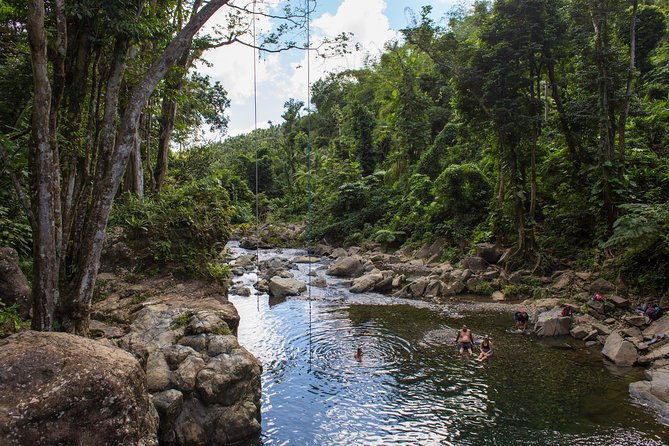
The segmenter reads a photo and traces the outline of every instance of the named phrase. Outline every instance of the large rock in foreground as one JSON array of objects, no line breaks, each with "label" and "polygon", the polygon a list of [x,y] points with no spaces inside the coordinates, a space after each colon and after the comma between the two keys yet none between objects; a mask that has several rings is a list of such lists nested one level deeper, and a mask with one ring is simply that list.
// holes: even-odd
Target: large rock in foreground
[{"label": "large rock in foreground", "polygon": [[0,436],[3,445],[127,445],[140,446],[157,445],[158,418],[145,387],[145,374],[137,360],[130,354],[120,349],[107,346],[93,340],[63,333],[45,333],[25,331],[0,341]]}]

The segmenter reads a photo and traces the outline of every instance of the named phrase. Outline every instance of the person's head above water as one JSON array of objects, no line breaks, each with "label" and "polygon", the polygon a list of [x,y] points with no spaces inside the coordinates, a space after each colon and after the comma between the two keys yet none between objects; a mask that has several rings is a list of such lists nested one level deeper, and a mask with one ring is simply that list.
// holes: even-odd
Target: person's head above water
[{"label": "person's head above water", "polygon": [[464,323],[462,327],[463,330],[467,330],[467,327]]}]

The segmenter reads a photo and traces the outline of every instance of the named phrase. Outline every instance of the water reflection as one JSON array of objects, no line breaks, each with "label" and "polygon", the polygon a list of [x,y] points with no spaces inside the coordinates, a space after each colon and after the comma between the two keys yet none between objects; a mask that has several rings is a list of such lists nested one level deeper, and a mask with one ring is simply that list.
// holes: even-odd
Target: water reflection
[{"label": "water reflection", "polygon": [[[328,278],[332,286],[325,290],[314,290],[313,301],[302,297],[270,302],[267,296],[231,297],[241,316],[238,339],[263,362],[263,434],[256,444],[333,445],[392,445],[662,445],[669,431],[655,423],[651,415],[631,405],[627,393],[627,383],[641,378],[638,370],[613,373],[602,366],[599,353],[581,348],[565,350],[554,348],[556,344],[506,331],[513,323],[513,316],[488,313],[466,315],[468,325],[480,334],[490,334],[496,347],[496,355],[489,364],[461,358],[452,344],[440,342],[455,337],[454,327],[463,323],[428,305],[379,305],[374,296],[352,296]],[[356,361],[353,355],[359,346],[365,352],[361,362]]]}]

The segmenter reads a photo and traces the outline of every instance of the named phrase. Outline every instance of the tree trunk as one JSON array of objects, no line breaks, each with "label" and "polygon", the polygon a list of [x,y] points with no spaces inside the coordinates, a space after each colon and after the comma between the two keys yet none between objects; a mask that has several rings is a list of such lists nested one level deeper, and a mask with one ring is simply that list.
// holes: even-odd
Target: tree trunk
[{"label": "tree trunk", "polygon": [[627,78],[623,108],[619,118],[618,133],[618,177],[621,181],[624,175],[625,167],[625,132],[626,122],[628,117],[632,93],[633,80],[635,75],[635,62],[636,40],[636,25],[638,6],[638,0],[633,0],[632,22],[630,28],[630,49],[629,70]]},{"label": "tree trunk", "polygon": [[158,83],[185,52],[189,51],[192,37],[211,16],[230,0],[212,0],[191,17],[187,24],[169,44],[132,91],[120,122],[114,147],[107,160],[103,160],[97,165],[105,167],[96,176],[92,203],[82,235],[82,242],[78,260],[77,273],[67,290],[68,330],[81,334],[87,334],[90,314],[91,301],[104,240],[106,227],[113,200],[123,176],[131,151],[135,148],[136,133],[141,112]]},{"label": "tree trunk", "polygon": [[154,171],[154,182],[153,187],[154,193],[158,194],[162,188],[168,170],[169,150],[169,146],[175,122],[177,105],[175,100],[165,97],[162,102],[161,115],[159,120],[160,128],[159,140],[156,164]]},{"label": "tree trunk", "polygon": [[598,2],[598,7],[593,18],[593,25],[595,33],[595,54],[598,73],[597,83],[598,87],[598,105],[600,136],[600,168],[602,176],[602,196],[607,223],[610,231],[616,218],[616,212],[611,181],[611,173],[613,165],[613,138],[614,130],[610,114],[611,110],[611,105],[609,97],[609,76],[605,52],[609,51],[608,34],[608,27],[605,6]]},{"label": "tree trunk", "polygon": [[32,329],[49,332],[53,327],[54,312],[59,300],[58,278],[59,262],[57,251],[57,241],[56,200],[60,193],[59,188],[57,165],[51,145],[50,129],[51,89],[47,56],[47,41],[45,29],[45,8],[43,0],[29,0],[28,5],[28,33],[31,50],[31,56],[34,90],[32,124],[33,147],[30,152],[30,164],[33,223],[33,308]]}]

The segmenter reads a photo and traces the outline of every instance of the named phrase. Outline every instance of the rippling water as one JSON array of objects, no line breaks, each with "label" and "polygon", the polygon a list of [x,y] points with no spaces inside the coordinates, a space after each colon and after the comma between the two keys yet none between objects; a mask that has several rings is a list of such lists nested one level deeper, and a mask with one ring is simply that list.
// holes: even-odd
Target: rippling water
[{"label": "rippling water", "polygon": [[[422,303],[410,304],[373,295],[352,295],[334,279],[327,277],[332,286],[325,290],[313,288],[312,295],[274,301],[266,295],[229,296],[241,315],[239,339],[263,364],[262,433],[255,445],[604,445],[663,445],[669,437],[669,429],[655,423],[653,414],[629,401],[627,384],[643,378],[640,369],[604,368],[598,351],[589,350],[571,339],[543,343],[532,336],[516,334],[507,329],[514,323],[511,314],[451,312]],[[490,334],[497,347],[494,359],[488,365],[459,357],[453,346],[433,341],[433,334],[461,325],[464,321],[478,334]],[[354,360],[356,347],[363,348],[363,361]],[[305,278],[308,266],[301,265],[295,276]],[[247,283],[255,282],[254,273],[240,278]],[[303,253],[287,250],[280,255],[288,257]],[[565,342],[572,343],[577,349],[566,349]],[[264,251],[260,258],[278,254]]]}]

